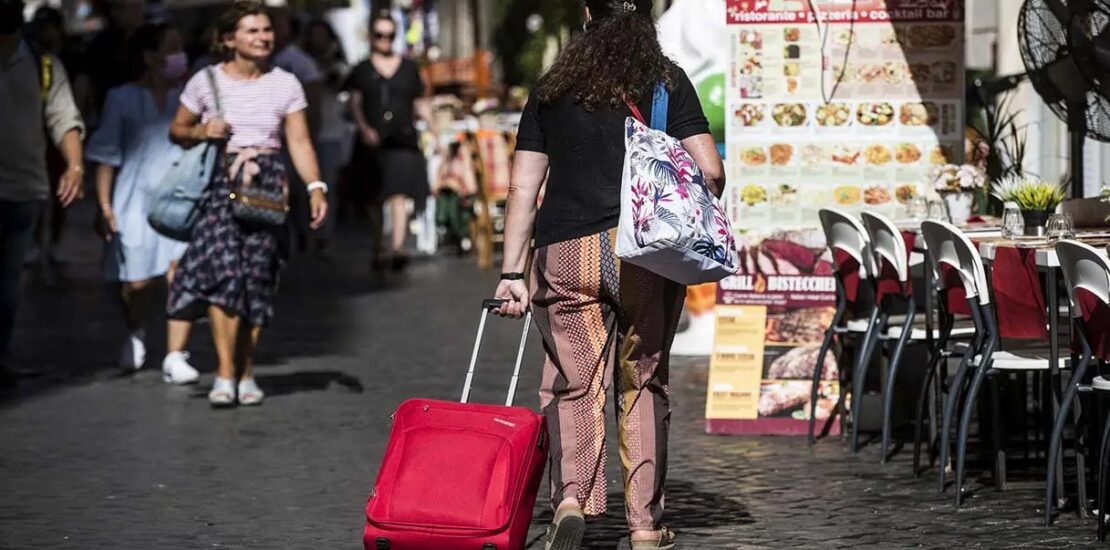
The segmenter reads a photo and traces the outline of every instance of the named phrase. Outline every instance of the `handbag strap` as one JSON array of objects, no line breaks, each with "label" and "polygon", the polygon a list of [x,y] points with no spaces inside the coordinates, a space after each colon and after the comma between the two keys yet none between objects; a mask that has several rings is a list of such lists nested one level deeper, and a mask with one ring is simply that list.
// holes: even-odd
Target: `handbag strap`
[{"label": "handbag strap", "polygon": [[[652,108],[652,117],[650,127],[654,130],[666,132],[668,121],[669,97],[669,93],[663,82],[658,82],[654,90]],[[626,98],[625,102],[632,113],[633,117],[644,125],[648,124],[637,105]]]},{"label": "handbag strap", "polygon": [[[224,118],[224,114],[219,87],[214,69],[215,65],[209,65],[204,70],[210,86],[214,103],[216,118]],[[227,155],[223,144],[210,144],[206,147],[206,151],[214,149],[217,156],[217,164],[222,166],[225,172],[228,170]]]},{"label": "handbag strap", "polygon": [[665,132],[668,126],[669,92],[666,88],[663,82],[658,82],[655,88],[653,100],[651,128],[655,130]]},{"label": "handbag strap", "polygon": [[205,71],[212,93],[216,115],[217,118],[223,118],[224,116],[219,90],[214,69],[213,70],[214,65],[211,65],[205,68]]}]

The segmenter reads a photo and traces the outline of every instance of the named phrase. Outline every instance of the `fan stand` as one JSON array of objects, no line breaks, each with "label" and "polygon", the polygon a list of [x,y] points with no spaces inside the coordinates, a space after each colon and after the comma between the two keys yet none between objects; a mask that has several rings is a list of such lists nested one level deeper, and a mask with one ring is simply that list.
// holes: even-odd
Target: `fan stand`
[{"label": "fan stand", "polygon": [[1068,107],[1068,127],[1070,139],[1070,169],[1072,198],[1084,198],[1085,168],[1085,160],[1084,149],[1087,133],[1086,102],[1071,102]]}]

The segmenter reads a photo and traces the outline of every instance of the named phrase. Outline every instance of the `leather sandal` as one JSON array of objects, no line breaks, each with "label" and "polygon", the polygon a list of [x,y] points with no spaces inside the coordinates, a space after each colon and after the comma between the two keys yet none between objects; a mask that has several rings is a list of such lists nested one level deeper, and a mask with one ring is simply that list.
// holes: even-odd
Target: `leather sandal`
[{"label": "leather sandal", "polygon": [[675,533],[666,527],[660,527],[660,539],[634,541],[630,539],[630,545],[632,550],[671,550],[676,548],[676,541],[677,537]]},{"label": "leather sandal", "polygon": [[580,548],[585,528],[585,520],[583,512],[580,507],[568,507],[557,511],[553,524],[549,526],[544,537],[544,550],[576,550]]}]

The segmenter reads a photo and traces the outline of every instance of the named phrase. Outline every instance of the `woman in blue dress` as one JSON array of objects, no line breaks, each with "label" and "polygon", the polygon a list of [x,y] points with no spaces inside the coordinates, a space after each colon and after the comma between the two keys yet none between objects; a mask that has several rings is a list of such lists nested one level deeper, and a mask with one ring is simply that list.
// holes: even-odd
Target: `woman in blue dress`
[{"label": "woman in blue dress", "polygon": [[[129,334],[122,346],[119,365],[126,370],[138,370],[144,365],[146,355],[143,324],[151,306],[153,285],[164,276],[172,276],[173,265],[184,253],[186,243],[170,239],[155,232],[147,221],[152,191],[161,181],[172,164],[183,152],[168,139],[170,123],[179,105],[180,82],[188,67],[181,34],[167,24],[148,24],[137,30],[129,41],[128,56],[134,78],[130,83],[110,90],[106,98],[99,127],[88,142],[86,157],[96,165],[96,185],[105,241],[104,272],[106,280],[119,282],[125,317]],[[171,321],[169,327],[169,352],[162,364],[165,381],[173,383],[194,383],[198,373],[188,362],[184,347],[190,327],[187,321]]]}]

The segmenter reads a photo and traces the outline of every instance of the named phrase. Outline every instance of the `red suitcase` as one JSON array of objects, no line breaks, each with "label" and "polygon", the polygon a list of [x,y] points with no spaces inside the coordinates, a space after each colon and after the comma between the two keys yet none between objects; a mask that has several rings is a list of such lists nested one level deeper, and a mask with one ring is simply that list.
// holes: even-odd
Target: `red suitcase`
[{"label": "red suitcase", "polygon": [[366,550],[522,550],[525,544],[537,493],[547,459],[548,443],[544,418],[527,408],[512,406],[531,318],[527,316],[505,407],[467,403],[488,312],[501,302],[486,299],[460,403],[421,399],[406,400],[396,411],[390,439],[373,491],[368,499],[363,542]]}]

